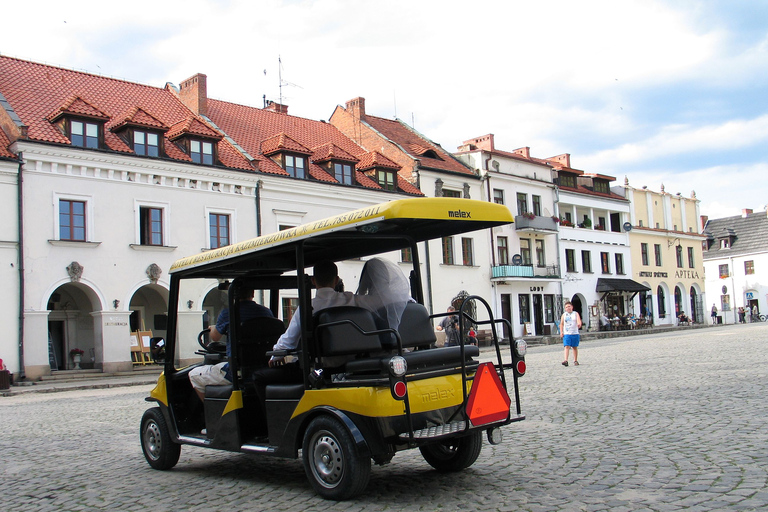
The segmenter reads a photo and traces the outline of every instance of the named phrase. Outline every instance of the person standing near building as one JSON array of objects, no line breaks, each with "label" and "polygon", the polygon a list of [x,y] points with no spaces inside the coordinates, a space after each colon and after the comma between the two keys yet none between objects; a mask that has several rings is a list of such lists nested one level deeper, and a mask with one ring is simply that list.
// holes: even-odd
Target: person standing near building
[{"label": "person standing near building", "polygon": [[[458,317],[455,315],[445,316],[436,329],[439,331],[444,331],[446,336],[445,342],[444,346],[459,346]],[[456,312],[454,306],[449,306],[446,311],[450,313]]]},{"label": "person standing near building", "polygon": [[564,358],[562,365],[567,367],[569,364],[568,362],[570,351],[573,348],[574,360],[574,365],[578,367],[578,348],[580,339],[579,330],[582,326],[582,321],[578,312],[573,311],[573,304],[569,301],[564,304],[565,311],[562,316],[560,322],[560,335],[563,340],[564,350]]},{"label": "person standing near building", "polygon": [[711,311],[712,324],[715,325],[716,325],[717,321],[717,308],[715,304],[713,304]]},{"label": "person standing near building", "polygon": [[757,304],[754,304],[751,311],[752,317],[752,322],[758,322],[759,320],[759,313],[758,309]]}]

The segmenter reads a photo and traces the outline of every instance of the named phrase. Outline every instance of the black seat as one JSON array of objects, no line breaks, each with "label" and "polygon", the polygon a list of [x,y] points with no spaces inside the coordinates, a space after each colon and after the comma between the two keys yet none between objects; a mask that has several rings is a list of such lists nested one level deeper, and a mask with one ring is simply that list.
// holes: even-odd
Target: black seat
[{"label": "black seat", "polygon": [[240,325],[240,337],[239,341],[240,353],[240,364],[244,367],[261,367],[266,366],[269,358],[264,354],[271,350],[278,339],[285,331],[285,325],[280,319],[269,317],[258,317],[244,321]]},{"label": "black seat", "polygon": [[341,306],[321,310],[314,315],[315,332],[318,339],[322,367],[341,367],[344,363],[357,357],[363,357],[382,350],[382,346],[379,335],[368,335],[364,333],[378,330],[373,313],[366,309],[349,306]]},{"label": "black seat", "polygon": [[432,325],[429,318],[429,314],[426,308],[421,304],[413,302],[408,302],[403,313],[398,330],[402,339],[403,348],[424,347],[428,348],[432,346],[436,343],[436,336]]}]

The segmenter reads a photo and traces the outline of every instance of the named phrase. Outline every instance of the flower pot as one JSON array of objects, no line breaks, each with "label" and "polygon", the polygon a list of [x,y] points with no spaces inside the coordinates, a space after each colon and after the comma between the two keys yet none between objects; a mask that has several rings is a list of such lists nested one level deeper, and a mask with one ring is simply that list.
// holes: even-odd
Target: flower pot
[{"label": "flower pot", "polygon": [[81,369],[80,364],[82,356],[83,355],[77,354],[73,354],[75,355],[72,355],[73,362],[75,363],[74,370],[79,370]]}]

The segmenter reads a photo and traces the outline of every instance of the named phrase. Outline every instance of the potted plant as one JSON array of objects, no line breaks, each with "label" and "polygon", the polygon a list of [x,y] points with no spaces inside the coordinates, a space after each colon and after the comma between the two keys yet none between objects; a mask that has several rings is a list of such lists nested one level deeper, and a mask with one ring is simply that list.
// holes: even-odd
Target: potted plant
[{"label": "potted plant", "polygon": [[560,223],[562,226],[569,227],[573,227],[573,223],[564,218],[562,218],[561,220],[560,218]]},{"label": "potted plant", "polygon": [[561,219],[558,216],[554,215],[552,217],[553,221],[557,224],[559,224],[561,223]]},{"label": "potted plant", "polygon": [[82,356],[85,352],[81,349],[77,348],[74,348],[70,350],[70,355],[72,359],[75,364],[74,369],[77,370],[81,369],[80,364]]},{"label": "potted plant", "polygon": [[582,226],[587,229],[592,227],[592,222],[590,218],[589,217],[585,217],[581,225]]},{"label": "potted plant", "polygon": [[531,220],[535,219],[536,216],[532,213],[530,212],[526,212],[522,214],[522,217],[527,218],[525,219]]}]

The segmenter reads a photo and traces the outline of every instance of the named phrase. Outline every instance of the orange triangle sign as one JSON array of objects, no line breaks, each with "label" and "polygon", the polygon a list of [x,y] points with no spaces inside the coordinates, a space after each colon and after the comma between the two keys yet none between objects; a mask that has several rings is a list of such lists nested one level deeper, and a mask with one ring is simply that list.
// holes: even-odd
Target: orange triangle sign
[{"label": "orange triangle sign", "polygon": [[466,411],[472,424],[476,426],[508,419],[509,415],[511,400],[498,375],[492,363],[481,363],[478,367],[468,400]]}]

